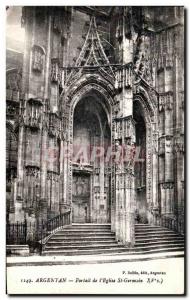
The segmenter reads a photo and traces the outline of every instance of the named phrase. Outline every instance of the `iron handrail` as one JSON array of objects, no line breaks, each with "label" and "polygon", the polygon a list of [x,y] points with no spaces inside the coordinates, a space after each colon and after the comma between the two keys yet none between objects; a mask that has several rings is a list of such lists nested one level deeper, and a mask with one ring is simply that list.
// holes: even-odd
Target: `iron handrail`
[{"label": "iron handrail", "polygon": [[184,233],[184,219],[181,217],[176,218],[168,216],[155,216],[155,225],[156,225],[167,228],[176,232],[183,235]]},{"label": "iron handrail", "polygon": [[42,222],[38,224],[37,235],[37,240],[43,242],[43,240],[51,234],[56,230],[61,227],[68,225],[71,223],[71,219],[70,216],[71,212],[70,210],[68,211],[44,222],[43,220]]},{"label": "iron handrail", "polygon": [[9,245],[13,244],[13,245],[17,244],[22,245],[27,243],[27,224],[26,219],[24,222],[20,222],[12,223],[7,222],[6,229],[6,244]]},{"label": "iron handrail", "polygon": [[16,245],[21,245],[25,244],[38,243],[43,241],[43,240],[57,229],[63,226],[68,225],[72,222],[70,217],[71,211],[68,211],[66,212],[46,221],[39,222],[39,221],[33,223],[29,222],[25,219],[24,222],[20,222],[12,223],[7,222],[6,229],[6,244],[9,245],[13,244]]}]

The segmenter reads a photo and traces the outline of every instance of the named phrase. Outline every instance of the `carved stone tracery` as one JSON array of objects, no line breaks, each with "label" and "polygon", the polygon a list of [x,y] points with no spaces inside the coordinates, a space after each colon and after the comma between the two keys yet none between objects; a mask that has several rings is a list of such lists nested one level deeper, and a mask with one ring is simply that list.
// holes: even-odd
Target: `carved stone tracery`
[{"label": "carved stone tracery", "polygon": [[43,48],[38,45],[34,45],[32,48],[32,70],[38,72],[42,73],[44,66],[44,58],[45,52]]},{"label": "carved stone tracery", "polygon": [[49,116],[49,123],[48,132],[50,136],[54,136],[55,137],[60,138],[61,128],[61,124],[59,116],[55,113],[51,113],[50,111]]},{"label": "carved stone tracery", "polygon": [[[72,83],[77,82],[78,79],[86,72],[92,72],[93,74],[92,67],[100,67],[97,69],[99,74],[108,81],[108,84],[113,83],[114,79],[114,73],[107,57],[105,53],[98,33],[97,28],[95,17],[92,17],[90,23],[87,35],[79,56],[75,64],[76,69],[73,69],[68,76],[66,80],[65,85],[68,87],[72,85]],[[85,66],[85,70],[81,67]]]},{"label": "carved stone tracery", "polygon": [[39,173],[40,175],[39,171],[39,167],[33,166],[26,166],[26,176],[31,176],[32,177],[39,178]]}]

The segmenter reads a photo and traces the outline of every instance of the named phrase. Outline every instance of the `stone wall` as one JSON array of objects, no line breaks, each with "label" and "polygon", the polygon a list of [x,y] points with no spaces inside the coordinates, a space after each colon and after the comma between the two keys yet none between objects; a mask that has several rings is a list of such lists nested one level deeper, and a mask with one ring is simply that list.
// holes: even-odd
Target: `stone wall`
[{"label": "stone wall", "polygon": [[[73,145],[73,121],[76,102],[85,97],[95,95],[95,99],[100,102],[106,115],[109,131],[105,140],[110,134],[114,153],[123,148],[133,149],[137,146],[134,115],[134,100],[139,103],[146,130],[146,147],[145,185],[142,193],[137,195],[138,186],[135,182],[134,169],[134,154],[128,160],[106,166],[105,161],[99,171],[94,169],[94,185],[98,175],[98,182],[102,182],[91,194],[91,198],[98,202],[96,217],[90,219],[95,222],[104,220],[106,222],[111,218],[112,230],[116,232],[117,239],[127,245],[134,245],[134,232],[136,197],[141,211],[147,209],[147,221],[154,224],[156,216],[168,215],[172,218],[183,216],[184,210],[184,68],[184,42],[183,7],[116,7],[105,14],[99,11],[93,17],[87,7],[78,8],[68,7],[23,7],[23,22],[26,33],[26,39],[19,90],[14,85],[7,87],[7,95],[14,95],[15,104],[11,106],[19,111],[17,124],[18,144],[17,174],[12,186],[12,204],[14,211],[10,217],[12,221],[21,221],[32,214],[41,220],[46,220],[72,207],[72,160],[64,157],[65,147]],[[9,111],[10,103],[7,102],[7,116]],[[101,120],[101,113],[97,111],[97,115]],[[16,73],[17,82],[20,75]],[[141,196],[144,204],[140,203]],[[8,53],[7,64],[10,58]]]}]

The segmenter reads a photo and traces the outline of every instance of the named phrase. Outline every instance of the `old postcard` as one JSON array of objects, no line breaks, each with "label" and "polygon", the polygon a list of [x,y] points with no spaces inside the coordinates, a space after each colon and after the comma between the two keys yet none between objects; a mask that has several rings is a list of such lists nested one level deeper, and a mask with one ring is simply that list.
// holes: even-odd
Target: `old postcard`
[{"label": "old postcard", "polygon": [[185,294],[184,263],[185,252],[184,195],[184,159],[185,155],[184,138],[184,7],[180,6],[8,6],[6,10],[7,17],[6,28],[6,210],[7,294],[69,294],[176,295]]}]

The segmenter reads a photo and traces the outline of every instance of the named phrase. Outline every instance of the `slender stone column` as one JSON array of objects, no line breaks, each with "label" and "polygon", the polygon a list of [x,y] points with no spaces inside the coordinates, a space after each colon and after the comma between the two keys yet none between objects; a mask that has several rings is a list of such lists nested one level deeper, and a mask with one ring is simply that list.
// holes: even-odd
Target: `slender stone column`
[{"label": "slender stone column", "polygon": [[130,173],[125,175],[126,191],[125,189],[126,195],[125,202],[126,200],[125,207],[125,229],[124,244],[128,246],[133,246],[135,242],[135,234],[134,229],[135,225],[134,206],[134,194],[135,184],[133,175],[131,175]]},{"label": "slender stone column", "polygon": [[47,201],[47,196],[46,192],[47,186],[47,162],[49,158],[49,156],[47,152],[48,151],[47,146],[47,128],[44,126],[42,130],[41,145],[41,194],[39,206],[40,206],[40,216],[39,216],[42,220],[46,220],[47,218],[47,206],[48,208]]},{"label": "slender stone column", "polygon": [[59,197],[60,201],[59,204],[60,208],[60,212],[63,213],[64,211],[64,143],[63,139],[61,139],[60,144],[60,180],[59,185],[60,193]]},{"label": "slender stone column", "polygon": [[15,221],[15,206],[17,194],[17,178],[11,177],[13,178],[10,178],[11,193],[9,201],[9,203],[7,203],[7,208],[9,212],[8,217],[8,219],[10,223],[14,223]]},{"label": "slender stone column", "polygon": [[[98,210],[100,213],[100,205],[104,205],[104,169],[105,171],[104,164],[104,155],[101,155],[100,160],[100,196]],[[104,145],[103,131],[101,127],[101,131],[100,144],[102,148]],[[99,223],[99,218],[101,221],[102,217],[102,215],[101,217],[99,213],[98,216],[97,220]]]},{"label": "slender stone column", "polygon": [[174,59],[174,118],[174,133],[175,149],[174,156],[175,176],[174,180],[175,184],[175,212],[178,219],[183,218],[184,210],[184,183],[182,179],[183,152],[182,151],[183,145],[184,123],[184,71],[183,73],[184,67],[184,56],[182,52],[183,50],[183,44],[184,36],[183,27],[178,28],[176,40],[181,42],[177,45],[177,47]]},{"label": "slender stone column", "polygon": [[52,16],[48,15],[47,20],[48,25],[47,36],[47,50],[46,57],[45,66],[44,85],[45,83],[44,92],[44,110],[43,114],[44,122],[43,127],[41,130],[41,197],[39,207],[40,205],[40,211],[39,218],[44,221],[47,220],[47,211],[48,205],[47,203],[48,199],[46,194],[47,178],[47,162],[50,158],[49,157],[49,153],[47,153],[48,149],[47,145],[48,137],[49,116],[47,113],[47,100],[49,97],[49,78],[50,64],[51,42],[51,17]]},{"label": "slender stone column", "polygon": [[173,89],[174,91],[173,82],[174,75],[173,60],[172,53],[170,48],[170,44],[168,40],[169,36],[164,31],[160,36],[160,44],[162,45],[163,41],[162,38],[166,35],[167,43],[167,54],[159,53],[157,76],[157,87],[160,94],[159,99],[159,116],[160,120],[159,133],[159,173],[161,210],[161,214],[173,214],[173,202],[172,204],[171,199],[173,192],[174,173],[173,162],[173,129],[174,125],[173,108]]},{"label": "slender stone column", "polygon": [[51,15],[48,15],[47,21],[48,23],[47,40],[47,53],[46,57],[45,74],[45,82],[44,97],[46,101],[49,97],[49,87],[50,79],[49,81],[50,69],[50,65],[51,49],[51,37],[52,23],[52,19]]},{"label": "slender stone column", "polygon": [[115,219],[116,235],[116,239],[119,241],[121,241],[121,196],[122,198],[121,191],[121,184],[122,186],[121,179],[121,169],[119,168],[117,168],[116,173],[116,208]]},{"label": "slender stone column", "polygon": [[174,175],[173,146],[173,93],[171,92],[172,88],[172,69],[166,69],[166,79],[165,107],[165,198],[166,202],[165,203],[166,207],[165,208],[165,213],[168,214],[173,215],[174,213]]},{"label": "slender stone column", "polygon": [[164,164],[165,166],[164,161],[164,156],[160,155],[159,158],[159,182],[162,183],[163,183],[165,179],[165,176],[164,171],[165,169]]},{"label": "slender stone column", "polygon": [[121,171],[120,176],[120,187],[119,191],[118,206],[118,218],[119,224],[118,233],[119,241],[123,242],[123,238],[122,234],[123,228],[123,222],[121,221],[123,221],[122,217],[123,219],[123,209],[122,205],[123,199],[123,192],[122,188],[123,190],[122,184],[123,186],[123,175]]},{"label": "slender stone column", "polygon": [[[121,134],[122,138],[120,140],[120,144],[122,140],[123,141],[123,145],[118,145],[118,150],[120,153],[119,163],[116,170],[116,234],[117,240],[121,241],[125,245],[129,246],[134,244],[134,183],[134,168],[132,150],[132,146],[131,141],[134,140],[134,124],[133,120],[131,116],[117,121],[123,125],[119,127],[122,128]],[[128,153],[127,157],[124,156],[124,147]],[[127,144],[124,144],[125,140]]]},{"label": "slender stone column", "polygon": [[[116,154],[115,158],[116,160],[116,201],[115,223],[115,227],[116,237],[118,241],[120,241],[122,240],[121,233],[121,217],[122,193],[122,167],[121,154],[122,150],[121,141],[119,138],[116,142],[115,150]],[[120,135],[117,136],[120,138]]]},{"label": "slender stone column", "polygon": [[120,198],[119,189],[119,184],[120,180],[119,175],[116,171],[116,198],[115,213],[115,228],[116,238],[118,241],[119,237],[119,196]]},{"label": "slender stone column", "polygon": [[23,191],[24,185],[23,187],[24,175],[24,124],[21,123],[19,129],[18,149],[18,153],[17,172],[17,189],[14,189],[14,196],[15,202],[14,200],[15,210],[15,215],[14,219],[15,222],[19,221],[20,222],[24,221],[24,212],[22,206],[23,208],[23,200],[24,194],[23,196]]},{"label": "slender stone column", "polygon": [[69,153],[68,144],[66,140],[65,140],[63,144],[64,148],[63,155],[63,165],[64,181],[64,189],[63,189],[64,191],[63,196],[64,202],[66,205],[67,201],[67,179],[68,165],[69,155],[72,155]]},{"label": "slender stone column", "polygon": [[123,104],[121,113],[122,117],[117,120],[117,127],[118,135],[117,137],[120,144],[120,153],[119,166],[117,166],[116,177],[116,217],[115,221],[116,231],[116,235],[117,239],[127,246],[134,245],[134,205],[132,204],[134,201],[134,184],[133,185],[134,178],[132,175],[134,167],[130,164],[130,158],[126,163],[124,160],[124,147],[131,147],[131,141],[135,138],[133,137],[134,131],[134,125],[132,121],[132,94],[130,89],[125,90],[123,86],[122,98]]},{"label": "slender stone column", "polygon": [[173,214],[173,210],[174,206],[173,199],[174,195],[173,190],[173,183],[163,183],[161,186],[161,193],[162,201],[161,205],[162,214],[165,215]]},{"label": "slender stone column", "polygon": [[115,140],[117,140],[117,136],[115,120],[112,120],[112,144],[110,150],[111,151],[110,155],[111,159],[111,166],[112,164],[111,171],[111,231],[114,232],[116,231],[116,193],[117,189],[116,180],[116,168],[114,160],[113,153],[115,154]]},{"label": "slender stone column", "polygon": [[174,178],[173,163],[173,138],[171,137],[166,136],[165,145],[166,149],[165,150],[165,182],[173,182]]},{"label": "slender stone column", "polygon": [[134,126],[132,117],[133,113],[133,108],[132,67],[131,67],[133,60],[133,41],[131,38],[132,30],[132,26],[130,22],[131,11],[130,8],[121,8],[121,13],[120,17],[121,21],[119,25],[118,47],[120,50],[119,61],[123,66],[117,73],[116,87],[118,88],[118,93],[117,98],[119,102],[119,108],[118,117],[116,121],[116,126],[117,138],[122,149],[121,153],[120,164],[117,168],[116,173],[116,217],[115,222],[117,239],[126,245],[129,246],[134,244],[134,175],[133,177],[134,167],[131,163],[131,156],[127,162],[124,161],[123,152],[124,148],[132,145],[134,141]]},{"label": "slender stone column", "polygon": [[174,195],[174,184],[172,183],[166,183],[164,184],[165,186],[165,193],[166,197],[165,208],[165,214],[173,214],[174,212],[174,199],[173,201]]},{"label": "slender stone column", "polygon": [[152,176],[152,180],[153,180],[152,184],[153,192],[152,190],[153,202],[153,220],[152,220],[155,225],[155,216],[158,215],[159,211],[158,196],[158,132],[153,132],[153,145],[152,162],[153,166],[152,171],[153,172]]},{"label": "slender stone column", "polygon": [[[24,174],[23,168],[23,164],[24,160],[23,156],[24,142],[24,126],[22,123],[19,128],[19,132],[18,149],[18,155],[17,172],[17,178],[18,176],[19,180],[22,180],[23,178],[23,172]],[[22,196],[21,191],[19,190],[18,192],[22,198]]]},{"label": "slender stone column", "polygon": [[165,184],[163,183],[160,184],[160,189],[161,203],[161,214],[164,215],[166,211],[166,202],[165,197],[166,199],[165,190]]},{"label": "slender stone column", "polygon": [[124,191],[125,183],[125,174],[123,171],[121,174],[121,180],[120,178],[121,183],[120,194],[121,192],[120,205],[120,232],[120,236],[122,243],[124,243],[125,227],[125,204],[126,206],[125,201],[125,189]]}]

